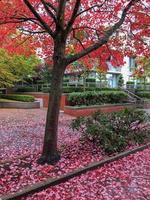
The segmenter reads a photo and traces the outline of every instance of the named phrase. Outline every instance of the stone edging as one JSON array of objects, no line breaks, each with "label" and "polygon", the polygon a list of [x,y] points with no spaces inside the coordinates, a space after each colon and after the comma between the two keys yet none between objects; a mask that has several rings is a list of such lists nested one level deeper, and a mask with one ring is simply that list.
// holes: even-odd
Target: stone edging
[{"label": "stone edging", "polygon": [[46,181],[29,186],[20,191],[15,193],[16,194],[11,194],[3,196],[0,197],[1,200],[18,200],[22,198],[20,197],[24,197],[30,194],[34,194],[35,192],[39,192],[51,186],[54,186],[67,181],[72,178],[78,176],[87,172],[88,171],[96,169],[96,168],[104,166],[104,165],[120,159],[129,155],[145,149],[150,147],[150,143],[149,143],[142,146],[134,148],[135,149],[129,150],[111,157],[98,162],[95,162],[90,164],[83,168],[80,168],[71,172],[61,176],[57,178],[50,178]]},{"label": "stone edging", "polygon": [[105,108],[109,107],[108,108],[112,107],[127,106],[135,106],[135,104],[131,103],[120,103],[116,104],[107,104],[97,105],[83,106],[65,106],[66,109],[71,109],[75,110],[86,109],[99,108],[103,108],[107,107]]},{"label": "stone edging", "polygon": [[0,102],[0,108],[10,108],[25,109],[40,108],[40,102],[37,101],[33,102],[21,102],[17,101],[19,102]]}]

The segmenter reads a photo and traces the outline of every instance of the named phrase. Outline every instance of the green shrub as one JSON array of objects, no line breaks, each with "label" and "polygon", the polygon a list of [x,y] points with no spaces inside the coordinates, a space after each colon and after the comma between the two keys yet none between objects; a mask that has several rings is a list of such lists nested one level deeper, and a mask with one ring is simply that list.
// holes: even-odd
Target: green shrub
[{"label": "green shrub", "polygon": [[150,82],[146,82],[144,83],[142,84],[144,85],[150,85]]},{"label": "green shrub", "polygon": [[134,81],[127,81],[126,84],[129,84],[132,85],[130,84],[134,85],[135,84]]},{"label": "green shrub", "polygon": [[18,87],[16,91],[17,92],[36,92],[36,88],[28,86],[21,86],[23,87]]},{"label": "green shrub", "polygon": [[73,120],[71,126],[73,130],[77,130],[82,132],[84,138],[92,141],[101,147],[106,153],[110,153],[119,152],[125,149],[129,144],[134,143],[139,144],[144,142],[146,138],[150,137],[150,128],[148,124],[147,125],[147,126],[144,124],[150,120],[150,115],[146,114],[142,111],[136,110],[131,109],[131,110],[126,109],[123,111],[112,113],[108,113],[106,114],[98,112],[94,113],[92,116],[88,117],[78,117],[77,119]]},{"label": "green shrub", "polygon": [[47,93],[51,92],[50,91],[50,88],[44,87],[42,88],[42,92]]},{"label": "green shrub", "polygon": [[94,78],[86,78],[86,82],[92,83],[91,82],[95,83],[96,81],[96,79]]},{"label": "green shrub", "polygon": [[[68,87],[63,84],[63,91],[62,89],[63,93],[67,93],[80,92],[84,92],[84,90],[83,85],[81,85],[77,87],[72,86],[68,86]],[[111,91],[121,91],[119,89],[111,88],[103,88],[89,87],[85,87],[85,91],[104,91],[102,90],[106,91],[104,90]],[[48,93],[50,89],[48,88],[44,88],[43,87],[42,92]]]},{"label": "green shrub", "polygon": [[123,91],[121,89],[117,88],[110,88],[105,87],[101,88],[96,88],[99,89],[95,91],[113,91],[111,92],[116,91]]},{"label": "green shrub", "polygon": [[0,95],[1,98],[12,100],[26,102],[34,102],[35,100],[33,96],[27,95],[21,95],[10,94],[6,95]]},{"label": "green shrub", "polygon": [[144,91],[146,90],[142,91],[139,91],[135,93],[140,97],[145,98],[150,98],[150,91]]},{"label": "green shrub", "polygon": [[63,81],[64,83],[68,83],[70,79],[68,78],[64,78]]},{"label": "green shrub", "polygon": [[97,105],[109,103],[121,103],[127,100],[127,96],[128,97],[126,93],[121,91],[98,91],[100,92],[94,91],[89,91],[85,92],[76,92],[69,94],[68,99],[69,105],[73,106],[90,105]]},{"label": "green shrub", "polygon": [[37,80],[37,84],[44,84],[46,82],[43,80]]},{"label": "green shrub", "polygon": [[50,84],[46,84],[46,83],[41,86],[43,87],[48,88],[52,85]]}]

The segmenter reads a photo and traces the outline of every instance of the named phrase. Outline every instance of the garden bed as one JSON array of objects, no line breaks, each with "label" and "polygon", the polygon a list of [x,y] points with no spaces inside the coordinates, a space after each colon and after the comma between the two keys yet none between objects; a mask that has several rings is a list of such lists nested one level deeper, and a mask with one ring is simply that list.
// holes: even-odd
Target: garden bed
[{"label": "garden bed", "polygon": [[40,102],[35,100],[35,98],[33,96],[27,95],[10,94],[7,95],[5,94],[1,94],[0,97],[0,108],[10,108],[27,109],[36,108],[40,108]]},{"label": "garden bed", "polygon": [[[47,108],[48,106],[49,97],[49,93],[37,92],[25,92],[21,94],[24,94],[31,95],[35,97],[36,98],[41,98],[43,101],[43,107]],[[64,106],[67,104],[67,94],[62,94],[61,98],[60,107],[61,110],[64,110]]]}]

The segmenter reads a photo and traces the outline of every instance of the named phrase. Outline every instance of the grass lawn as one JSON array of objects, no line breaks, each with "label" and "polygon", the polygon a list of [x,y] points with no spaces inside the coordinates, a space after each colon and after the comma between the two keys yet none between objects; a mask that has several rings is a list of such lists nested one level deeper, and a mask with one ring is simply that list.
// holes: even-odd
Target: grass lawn
[{"label": "grass lawn", "polygon": [[18,102],[14,100],[4,99],[0,98],[0,102]]}]

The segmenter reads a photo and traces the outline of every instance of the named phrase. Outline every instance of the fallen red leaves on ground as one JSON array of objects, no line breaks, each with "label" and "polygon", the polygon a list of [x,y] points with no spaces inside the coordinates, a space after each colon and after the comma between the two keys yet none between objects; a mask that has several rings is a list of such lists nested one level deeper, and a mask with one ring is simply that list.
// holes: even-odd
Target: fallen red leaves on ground
[{"label": "fallen red leaves on ground", "polygon": [[[44,130],[46,111],[45,109],[25,110],[11,110],[3,109],[0,114],[0,149],[1,161],[12,159],[12,162],[0,164],[0,194],[4,195],[18,191],[28,185],[31,185],[38,182],[43,181],[51,177],[56,177],[93,162],[103,159],[107,156],[90,141],[80,141],[80,132],[72,132],[69,126],[72,117],[60,113],[59,126],[59,148],[61,152],[61,160],[54,166],[49,165],[39,166],[36,162],[40,154],[44,134]],[[117,200],[117,195],[123,195],[121,199],[135,199],[133,198],[125,198],[137,189],[137,195],[142,190],[138,188],[138,184],[146,189],[142,191],[145,196],[149,193],[148,186],[150,186],[150,177],[144,175],[149,172],[149,156],[150,150],[146,150],[131,156],[130,156],[100,169],[89,172],[84,175],[73,179],[59,186],[56,186],[27,198],[32,199],[63,199],[67,200],[74,199],[87,199],[91,200],[97,198],[98,200],[105,199],[112,199],[113,195]],[[16,158],[23,155],[27,155],[24,158]],[[136,179],[141,180],[141,182],[137,184]]]}]

